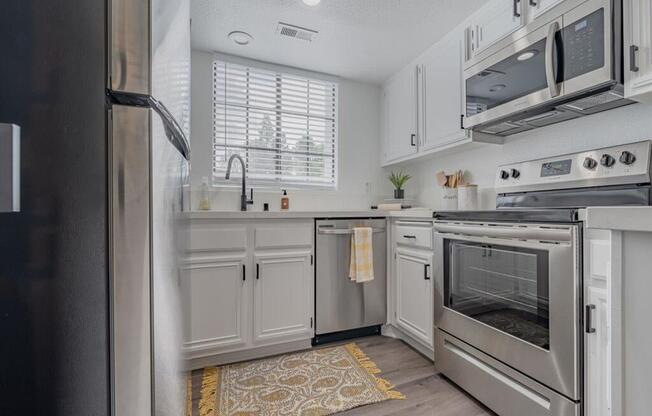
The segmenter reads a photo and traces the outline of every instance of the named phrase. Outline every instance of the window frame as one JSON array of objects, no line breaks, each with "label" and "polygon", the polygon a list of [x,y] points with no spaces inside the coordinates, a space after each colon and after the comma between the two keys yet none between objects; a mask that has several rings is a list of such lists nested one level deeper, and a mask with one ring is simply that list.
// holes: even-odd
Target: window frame
[{"label": "window frame", "polygon": [[[253,188],[265,190],[279,190],[283,189],[313,191],[337,191],[339,187],[339,164],[340,158],[339,154],[340,86],[340,78],[332,75],[275,64],[221,53],[214,53],[211,62],[211,117],[212,121],[211,128],[211,183],[212,187],[229,188],[240,188],[241,176],[237,174],[229,180],[219,177],[215,174],[216,154],[216,135],[215,131],[216,115],[215,83],[215,65],[218,61],[223,63],[244,66],[259,70],[275,72],[279,75],[289,75],[317,81],[332,83],[335,97],[334,125],[333,132],[333,174],[331,183],[294,183],[276,179],[265,180],[257,179],[250,179],[247,173],[247,180]],[[284,112],[276,111],[276,118]],[[298,152],[310,156],[309,152]],[[239,164],[233,165],[239,170]]]}]

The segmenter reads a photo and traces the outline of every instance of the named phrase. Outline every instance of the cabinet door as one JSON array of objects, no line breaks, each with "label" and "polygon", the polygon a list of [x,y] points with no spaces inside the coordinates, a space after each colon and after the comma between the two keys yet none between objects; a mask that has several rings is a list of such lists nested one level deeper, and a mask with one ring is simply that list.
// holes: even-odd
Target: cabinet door
[{"label": "cabinet door", "polygon": [[529,0],[493,0],[490,4],[486,6],[479,12],[475,20],[476,32],[475,30],[476,42],[476,54],[491,45],[523,26],[524,20],[524,3]]},{"label": "cabinet door", "polygon": [[537,18],[564,0],[527,0],[532,12],[531,13],[532,19]]},{"label": "cabinet door", "polygon": [[256,255],[255,259],[254,298],[254,343],[263,344],[308,339],[312,337],[312,321],[313,279],[310,253],[297,253]]},{"label": "cabinet door", "polygon": [[625,40],[624,45],[625,51],[625,94],[627,98],[645,102],[652,103],[652,2],[648,0],[625,0],[624,7],[624,17],[625,25],[624,32]]},{"label": "cabinet door", "polygon": [[607,290],[598,288],[588,288],[587,304],[590,309],[590,322],[586,324],[594,331],[586,334],[586,416],[611,416],[611,406],[610,399],[612,395],[610,390],[611,382],[611,367],[608,317],[608,297]]},{"label": "cabinet door", "polygon": [[408,156],[417,152],[417,129],[416,125],[417,113],[417,70],[415,66],[408,65],[394,76],[384,87],[384,104],[386,121],[386,130],[384,156],[384,161],[391,161]]},{"label": "cabinet door", "polygon": [[248,341],[246,323],[250,306],[246,288],[249,287],[250,278],[245,275],[249,271],[245,269],[243,257],[216,260],[209,263],[201,263],[193,264],[184,269],[181,278],[181,290],[183,311],[187,321],[185,328],[185,350],[190,358],[200,357],[243,347]]},{"label": "cabinet door", "polygon": [[422,144],[424,150],[445,146],[456,141],[467,138],[466,132],[462,127],[461,122],[463,96],[462,65],[462,47],[464,33],[456,30],[450,33],[428,51],[424,57],[423,66],[423,86],[424,96],[422,113],[424,121]]},{"label": "cabinet door", "polygon": [[398,247],[396,251],[396,293],[397,297],[396,314],[397,325],[407,333],[428,346],[433,347],[433,295],[432,272],[432,256],[415,250],[409,250]]}]

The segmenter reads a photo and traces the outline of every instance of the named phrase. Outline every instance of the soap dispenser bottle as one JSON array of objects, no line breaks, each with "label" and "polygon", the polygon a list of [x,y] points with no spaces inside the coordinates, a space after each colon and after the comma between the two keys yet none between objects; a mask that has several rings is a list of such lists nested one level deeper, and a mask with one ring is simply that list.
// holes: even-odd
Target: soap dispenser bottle
[{"label": "soap dispenser bottle", "polygon": [[209,197],[209,191],[208,178],[203,176],[202,180],[200,197],[199,208],[201,210],[210,210],[211,208],[211,203]]},{"label": "soap dispenser bottle", "polygon": [[283,193],[281,199],[281,210],[285,211],[289,210],[289,207],[290,203],[289,198],[287,195],[287,191],[283,189]]}]

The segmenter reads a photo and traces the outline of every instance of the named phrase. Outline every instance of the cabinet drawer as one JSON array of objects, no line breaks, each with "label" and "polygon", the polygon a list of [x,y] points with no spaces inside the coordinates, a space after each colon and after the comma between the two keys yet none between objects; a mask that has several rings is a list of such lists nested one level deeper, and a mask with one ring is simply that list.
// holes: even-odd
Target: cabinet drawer
[{"label": "cabinet drawer", "polygon": [[206,226],[199,223],[197,226],[193,226],[188,232],[187,240],[188,244],[188,250],[192,252],[215,251],[244,251],[247,247],[247,232],[245,226]]},{"label": "cabinet drawer", "polygon": [[432,248],[433,244],[433,237],[432,224],[427,222],[422,223],[398,223],[395,227],[395,243],[407,246],[428,248]]},{"label": "cabinet drawer", "polygon": [[313,239],[312,223],[303,222],[301,223],[275,223],[267,225],[259,225],[255,227],[255,235],[254,237],[256,249],[280,248],[299,247],[311,247]]}]

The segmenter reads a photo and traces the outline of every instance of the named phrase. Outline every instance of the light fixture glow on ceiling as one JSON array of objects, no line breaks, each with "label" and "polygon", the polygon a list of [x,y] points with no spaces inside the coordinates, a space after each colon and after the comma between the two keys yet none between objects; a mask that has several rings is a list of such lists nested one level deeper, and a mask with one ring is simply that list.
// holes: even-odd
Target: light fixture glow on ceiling
[{"label": "light fixture glow on ceiling", "polygon": [[322,0],[303,0],[303,3],[309,6],[314,6],[318,5],[321,1]]},{"label": "light fixture glow on ceiling", "polygon": [[529,50],[531,51],[527,51],[517,56],[517,60],[520,61],[526,61],[532,58],[538,54],[538,51],[534,50]]},{"label": "light fixture glow on ceiling", "polygon": [[253,39],[253,38],[249,33],[242,31],[233,31],[228,34],[229,39],[230,39],[234,42],[239,45],[244,46],[248,45]]}]

